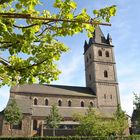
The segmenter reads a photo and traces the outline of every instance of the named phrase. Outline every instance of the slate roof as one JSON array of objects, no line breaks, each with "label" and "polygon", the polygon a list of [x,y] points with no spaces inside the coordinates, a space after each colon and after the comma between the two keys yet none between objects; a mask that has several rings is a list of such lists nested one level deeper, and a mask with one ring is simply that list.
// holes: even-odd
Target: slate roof
[{"label": "slate roof", "polygon": [[[77,96],[82,97],[95,98],[96,96],[94,92],[89,88],[85,87],[72,86],[58,85],[50,85],[42,84],[44,85],[34,84],[26,84],[19,86],[15,86],[11,88],[10,92],[13,93],[25,94],[27,93],[36,94],[36,93],[40,94],[51,95],[56,96],[54,95],[60,96]],[[35,116],[42,117],[46,116],[50,113],[50,109],[49,105],[48,107],[41,105],[33,105],[32,101],[29,97],[29,99],[20,98],[16,98],[16,100],[17,104],[22,112],[22,113],[31,114],[33,115],[31,116]],[[59,110],[61,115],[67,117],[72,117],[74,113],[86,114],[85,113],[87,109],[88,108],[72,107],[60,107],[60,109]]]},{"label": "slate roof", "polygon": [[28,85],[30,84],[24,84],[26,85],[16,86],[11,88],[10,92],[13,93],[31,93],[35,94],[33,93],[46,94],[57,95],[61,95],[78,96],[91,97],[95,97],[95,93],[89,88],[85,87],[72,86],[56,85],[47,85],[43,84],[45,85],[34,84]]},{"label": "slate roof", "polygon": [[[20,100],[18,97],[18,99],[10,97],[9,101],[8,102],[7,106],[11,103],[13,99],[15,100],[17,105],[22,113],[29,114],[33,113],[31,112],[32,110],[31,111],[32,105],[32,101],[29,99],[20,98]],[[0,114],[2,113],[1,111]],[[4,113],[4,110],[3,111]]]}]

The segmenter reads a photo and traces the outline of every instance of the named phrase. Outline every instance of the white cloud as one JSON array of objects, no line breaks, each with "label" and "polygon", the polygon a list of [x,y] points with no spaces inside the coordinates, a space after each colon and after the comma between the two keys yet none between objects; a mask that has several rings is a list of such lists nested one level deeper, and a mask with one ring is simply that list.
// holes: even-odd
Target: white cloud
[{"label": "white cloud", "polygon": [[119,86],[120,88],[120,93],[122,108],[130,115],[132,114],[133,108],[133,94],[136,93],[140,93],[140,82],[139,80],[135,81],[137,80],[133,81],[129,81],[121,82]]},{"label": "white cloud", "polygon": [[[81,55],[80,54],[77,58],[77,54],[71,54],[71,57],[69,57],[60,63],[59,68],[62,72],[59,77],[59,80],[52,83],[55,84],[61,84],[70,85],[74,85],[76,84],[74,80],[75,79],[77,72],[79,75],[76,76],[81,76],[80,75],[78,72],[79,72],[79,67],[80,69],[83,65],[83,56]],[[83,76],[84,78],[84,75]],[[81,80],[81,77],[80,78]]]},{"label": "white cloud", "polygon": [[121,106],[124,111],[129,115],[131,116],[132,115],[133,107],[133,94],[131,93],[132,94],[128,93],[127,95],[121,95]]},{"label": "white cloud", "polygon": [[1,88],[0,89],[0,111],[2,111],[6,106],[9,99],[10,93],[9,94],[10,90],[9,87],[5,86]]}]

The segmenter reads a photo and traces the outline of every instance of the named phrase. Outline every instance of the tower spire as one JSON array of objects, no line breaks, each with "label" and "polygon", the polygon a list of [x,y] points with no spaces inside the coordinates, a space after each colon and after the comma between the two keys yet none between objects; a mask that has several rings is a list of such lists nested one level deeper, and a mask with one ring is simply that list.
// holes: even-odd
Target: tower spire
[{"label": "tower spire", "polygon": [[[93,37],[89,39],[89,43],[85,42],[86,51],[85,51],[84,55],[85,61],[85,71],[86,83],[86,87],[88,87],[92,89],[95,94],[96,92],[97,99],[97,103],[98,107],[104,110],[109,110],[107,111],[113,110],[115,111],[118,104],[120,104],[119,96],[119,92],[117,80],[116,69],[114,56],[113,45],[111,45],[112,41],[112,39],[110,35],[108,34],[106,39],[105,37],[99,26],[97,26],[93,34]],[[87,46],[88,44],[88,47],[86,47]]]},{"label": "tower spire", "polygon": [[107,41],[109,45],[112,45],[112,38],[110,34],[108,33],[107,37]]},{"label": "tower spire", "polygon": [[100,44],[107,44],[107,41],[100,27],[101,26],[96,26],[94,33],[93,31],[93,36],[91,39],[90,37],[89,44],[97,43]]}]

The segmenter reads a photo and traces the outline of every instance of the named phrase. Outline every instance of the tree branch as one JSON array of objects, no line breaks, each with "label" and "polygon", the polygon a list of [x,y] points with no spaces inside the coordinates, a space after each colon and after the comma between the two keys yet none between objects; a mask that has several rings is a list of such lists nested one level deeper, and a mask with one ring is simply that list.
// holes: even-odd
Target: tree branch
[{"label": "tree branch", "polygon": [[0,58],[0,63],[1,63],[6,66],[9,66],[9,61],[8,61],[5,59],[1,57]]},{"label": "tree branch", "polygon": [[20,72],[24,70],[28,69],[32,67],[37,66],[41,64],[47,60],[49,58],[45,58],[45,59],[37,63],[35,63],[26,67],[20,68],[18,69],[14,68],[11,66],[12,69]]},{"label": "tree branch", "polygon": [[0,49],[6,49],[12,47],[12,44],[10,44],[6,46],[2,45],[4,46],[0,46]]},{"label": "tree branch", "polygon": [[37,20],[41,20],[45,21],[46,20],[56,22],[60,21],[65,22],[72,22],[70,23],[74,22],[75,24],[75,22],[80,23],[82,23],[94,25],[98,25],[111,26],[111,24],[107,23],[102,23],[95,21],[92,19],[90,21],[86,21],[76,20],[64,19],[50,18],[38,17],[34,17],[29,14],[25,14],[13,13],[0,13],[0,16],[6,18],[15,18],[30,19]]},{"label": "tree branch", "polygon": [[28,26],[19,26],[14,24],[13,27],[18,28],[28,28],[38,25],[38,23],[34,24],[32,24]]},{"label": "tree branch", "polygon": [[[32,24],[27,26],[23,26],[15,25],[14,23],[13,27],[18,28],[28,28],[39,25],[39,23],[34,23],[36,24]],[[48,22],[41,22],[43,23],[40,23],[44,25],[49,23],[52,22],[54,21],[50,21]]]}]

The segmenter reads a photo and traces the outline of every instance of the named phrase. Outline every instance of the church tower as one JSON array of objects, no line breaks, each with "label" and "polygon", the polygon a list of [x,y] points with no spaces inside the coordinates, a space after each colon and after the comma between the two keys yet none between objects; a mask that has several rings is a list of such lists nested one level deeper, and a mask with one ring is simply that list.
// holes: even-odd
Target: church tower
[{"label": "church tower", "polygon": [[112,40],[110,35],[108,34],[107,38],[105,38],[105,37],[101,30],[99,26],[97,26],[93,34],[93,37],[89,39],[89,42],[85,41],[84,49],[85,67],[86,87],[90,87],[93,91],[97,97],[97,107],[100,109],[106,110],[107,109],[112,110],[116,109],[117,105],[120,104],[119,93],[117,79],[115,62],[113,49],[114,47],[112,44]]}]

